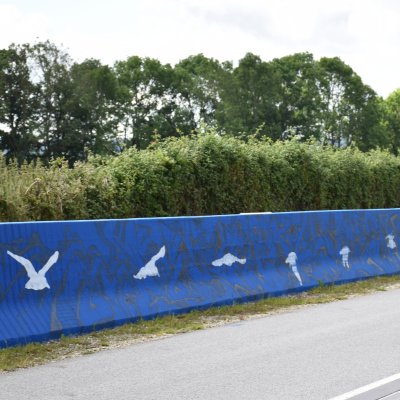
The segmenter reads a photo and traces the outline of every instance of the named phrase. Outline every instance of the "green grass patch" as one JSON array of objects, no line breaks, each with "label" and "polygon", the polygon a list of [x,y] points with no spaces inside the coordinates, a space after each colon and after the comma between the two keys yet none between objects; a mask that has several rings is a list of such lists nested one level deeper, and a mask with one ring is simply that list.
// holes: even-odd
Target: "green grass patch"
[{"label": "green grass patch", "polygon": [[45,343],[34,343],[0,350],[0,371],[11,371],[79,355],[90,354],[104,349],[120,347],[164,336],[183,333],[207,328],[239,320],[249,319],[256,316],[269,314],[302,306],[325,303],[346,299],[352,296],[356,296],[389,289],[395,287],[400,287],[400,275],[393,276],[379,277],[342,285],[321,285],[309,291],[294,295],[266,298],[259,301],[220,307],[215,307],[204,310],[197,310],[184,314],[166,316],[147,321],[143,320],[133,323],[126,324],[116,328],[103,330],[80,336],[64,336],[58,340]]}]

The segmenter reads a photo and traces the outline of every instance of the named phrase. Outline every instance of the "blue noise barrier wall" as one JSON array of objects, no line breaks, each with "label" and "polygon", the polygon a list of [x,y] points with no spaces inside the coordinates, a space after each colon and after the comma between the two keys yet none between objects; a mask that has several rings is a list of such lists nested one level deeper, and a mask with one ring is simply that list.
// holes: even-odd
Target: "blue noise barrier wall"
[{"label": "blue noise barrier wall", "polygon": [[164,314],[282,294],[311,288],[322,282],[329,283],[350,281],[367,277],[400,272],[400,260],[396,239],[400,237],[400,209],[383,210],[332,211],[197,217],[62,222],[0,223],[0,347],[53,338],[65,334],[82,332]]}]

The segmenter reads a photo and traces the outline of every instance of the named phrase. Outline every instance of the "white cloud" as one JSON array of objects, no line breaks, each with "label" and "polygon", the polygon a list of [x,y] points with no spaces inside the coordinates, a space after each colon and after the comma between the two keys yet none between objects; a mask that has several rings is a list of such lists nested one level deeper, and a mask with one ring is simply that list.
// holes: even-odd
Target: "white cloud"
[{"label": "white cloud", "polygon": [[45,15],[38,13],[25,13],[14,5],[8,4],[0,4],[0,47],[3,48],[7,47],[12,43],[18,43],[33,42],[38,38],[42,40],[46,39],[48,35],[48,25],[47,18]]},{"label": "white cloud", "polygon": [[[248,0],[245,4],[241,1],[220,1],[217,8],[212,1],[190,1],[190,7],[187,1],[181,0],[181,4],[186,4],[188,10],[192,12],[194,18],[202,18],[204,24],[217,26],[214,38],[206,37],[209,44],[208,51],[218,58],[223,54],[227,59],[238,59],[248,51],[254,52],[267,60],[296,52],[309,51],[318,58],[324,56],[338,56],[351,66],[362,78],[380,94],[385,96],[400,86],[400,78],[397,72],[400,67],[400,54],[398,50],[400,26],[397,22],[400,16],[400,3],[392,0],[382,0],[378,2],[373,0],[341,0],[334,2],[324,2],[313,0],[305,0],[301,2],[293,0],[269,1]],[[240,16],[253,15],[245,21],[240,20]],[[225,47],[217,38],[225,37]]]},{"label": "white cloud", "polygon": [[184,58],[201,52],[208,56],[223,60],[237,61],[248,52],[252,52],[267,60],[297,52],[308,51],[314,54],[316,58],[338,56],[355,70],[367,84],[384,96],[400,86],[400,53],[397,48],[400,41],[400,3],[396,0],[337,0],[333,2],[314,0],[245,0],[151,0],[147,1],[131,0],[115,0],[111,3],[104,0],[67,1],[51,2],[44,0],[36,0],[33,7],[28,0],[15,0],[20,6],[0,6],[0,45],[4,47],[13,42],[34,41],[36,37],[53,40],[56,44],[63,43],[73,57],[79,60],[90,57],[98,58],[109,64],[132,55],[147,56],[157,58],[164,62],[175,63]]}]

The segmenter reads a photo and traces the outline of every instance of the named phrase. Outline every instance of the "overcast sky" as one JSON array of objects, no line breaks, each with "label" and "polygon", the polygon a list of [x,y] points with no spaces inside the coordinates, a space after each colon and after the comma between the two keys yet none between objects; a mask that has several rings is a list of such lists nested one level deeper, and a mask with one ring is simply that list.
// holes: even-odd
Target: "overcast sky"
[{"label": "overcast sky", "polygon": [[384,97],[400,86],[400,0],[394,0],[229,0],[21,0],[0,1],[0,48],[4,48],[13,42],[22,43],[49,39],[58,45],[62,44],[77,62],[87,58],[97,58],[110,65],[131,55],[148,56],[173,64],[190,55],[202,53],[209,57],[236,62],[248,52],[255,53],[265,60],[305,51],[313,53],[316,58],[338,56],[355,70],[367,84]]}]

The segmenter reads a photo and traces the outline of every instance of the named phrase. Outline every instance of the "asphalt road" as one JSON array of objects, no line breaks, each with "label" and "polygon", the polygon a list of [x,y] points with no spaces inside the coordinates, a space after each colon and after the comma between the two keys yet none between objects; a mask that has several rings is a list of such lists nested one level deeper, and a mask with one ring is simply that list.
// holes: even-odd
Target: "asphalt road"
[{"label": "asphalt road", "polygon": [[292,400],[297,399],[314,400],[328,399],[400,372],[400,290],[396,289],[338,302],[298,309],[293,311],[135,345],[127,348],[112,350],[6,374],[0,374],[0,399],[4,400],[113,399],[255,399]]}]

